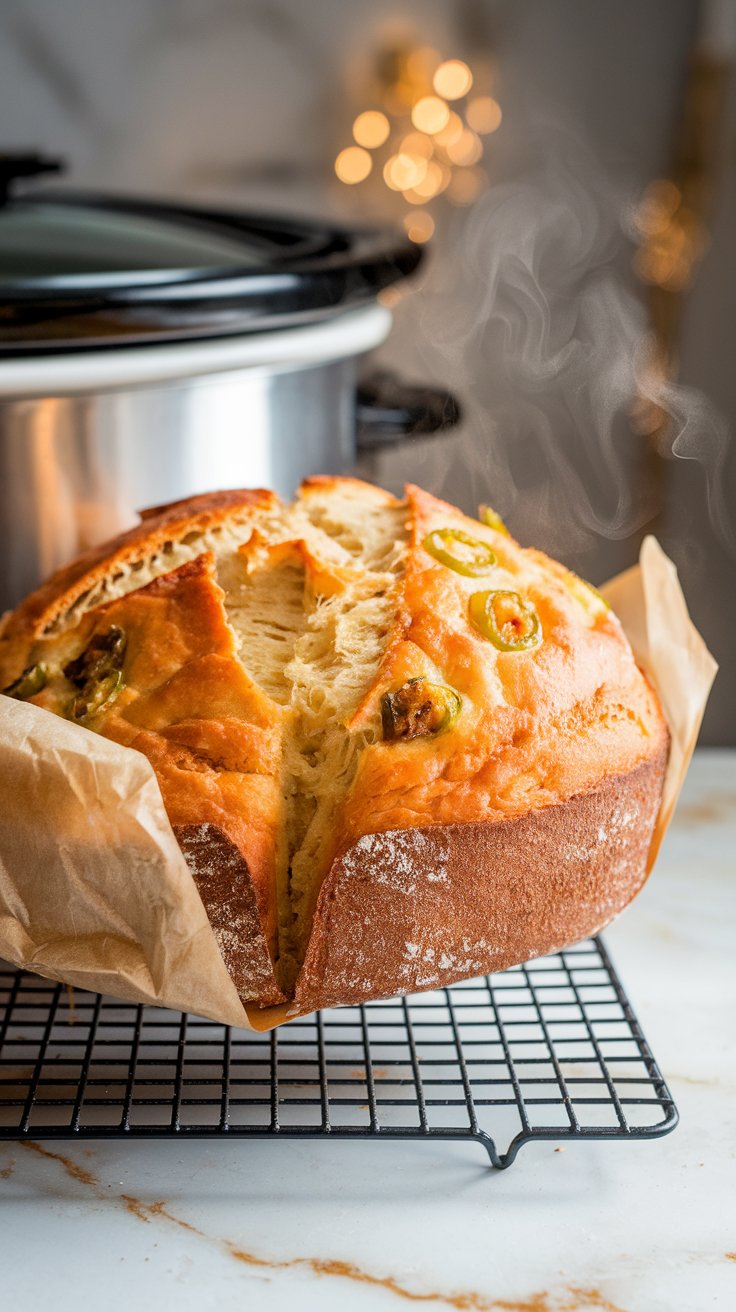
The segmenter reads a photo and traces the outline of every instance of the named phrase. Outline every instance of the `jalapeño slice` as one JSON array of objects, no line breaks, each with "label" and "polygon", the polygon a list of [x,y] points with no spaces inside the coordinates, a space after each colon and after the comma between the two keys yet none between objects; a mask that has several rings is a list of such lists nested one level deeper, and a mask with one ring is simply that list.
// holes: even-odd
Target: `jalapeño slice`
[{"label": "jalape\u00f1o slice", "polygon": [[475,577],[487,574],[496,563],[496,556],[490,546],[460,530],[448,527],[432,531],[424,539],[423,546],[426,551],[442,564],[463,575]]},{"label": "jalape\u00f1o slice", "polygon": [[27,700],[39,692],[46,686],[48,679],[48,669],[43,663],[27,666],[20,675],[3,690],[4,694],[19,700]]},{"label": "jalape\u00f1o slice", "polygon": [[509,531],[501,517],[498,513],[489,506],[484,504],[480,508],[480,519],[483,524],[509,537]]},{"label": "jalape\u00f1o slice", "polygon": [[532,604],[522,599],[518,592],[504,590],[477,592],[470,597],[469,606],[471,620],[480,633],[489,640],[500,652],[525,652],[537,648],[542,640],[541,625],[536,611]]}]

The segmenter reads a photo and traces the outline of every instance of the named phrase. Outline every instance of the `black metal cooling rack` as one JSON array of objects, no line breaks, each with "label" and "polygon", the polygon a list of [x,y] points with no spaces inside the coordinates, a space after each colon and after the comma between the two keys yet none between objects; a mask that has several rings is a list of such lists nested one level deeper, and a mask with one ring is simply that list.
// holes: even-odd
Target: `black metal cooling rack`
[{"label": "black metal cooling rack", "polygon": [[206,1137],[475,1140],[484,1146],[494,1167],[509,1167],[522,1144],[536,1140],[643,1139],[664,1135],[677,1125],[677,1110],[601,939],[593,939],[570,949],[499,974],[427,993],[316,1013],[266,1035],[232,1029],[195,1016],[113,1000],[0,966],[0,1139],[70,1139]]}]

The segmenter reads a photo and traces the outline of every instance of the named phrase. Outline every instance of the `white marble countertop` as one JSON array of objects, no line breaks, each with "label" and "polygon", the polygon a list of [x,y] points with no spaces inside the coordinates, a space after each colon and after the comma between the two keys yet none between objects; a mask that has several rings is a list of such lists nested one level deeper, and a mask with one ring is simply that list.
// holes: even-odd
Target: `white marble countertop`
[{"label": "white marble countertop", "polygon": [[696,756],[676,818],[651,881],[631,909],[607,933],[607,943],[679,1107],[682,1122],[672,1135],[656,1141],[525,1146],[508,1172],[493,1172],[479,1145],[446,1143],[203,1142],[57,1143],[0,1146],[0,1252],[4,1306],[26,1312],[51,1305],[57,1312],[104,1307],[110,1312],[175,1304],[178,1312],[256,1308],[269,1312],[298,1303],[300,1309],[389,1309],[411,1302],[469,1312],[689,1312],[736,1306],[736,975],[732,934],[736,905],[736,752],[703,751]]}]

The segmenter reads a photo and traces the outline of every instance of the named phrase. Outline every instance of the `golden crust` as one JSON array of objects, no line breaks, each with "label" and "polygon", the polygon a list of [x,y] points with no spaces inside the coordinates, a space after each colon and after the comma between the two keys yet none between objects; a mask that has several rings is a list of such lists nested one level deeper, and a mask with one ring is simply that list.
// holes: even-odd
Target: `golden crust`
[{"label": "golden crust", "polygon": [[248,865],[239,847],[231,841],[219,826],[205,823],[193,825],[173,825],[174,832],[193,876],[226,967],[242,999],[258,998],[261,1007],[283,1003],[284,997],[275,979],[271,947],[265,934]]},{"label": "golden crust", "polygon": [[323,1007],[442,987],[460,979],[491,973],[562,948],[599,931],[631,901],[645,881],[650,837],[659,806],[667,754],[664,742],[654,757],[626,774],[606,777],[596,788],[563,802],[511,820],[442,825],[366,835],[336,858],[320,893],[310,944],[293,1003],[284,1007],[284,1018]]},{"label": "golden crust", "polygon": [[86,594],[105,581],[115,578],[117,572],[133,566],[191,534],[204,531],[227,520],[241,511],[278,504],[278,498],[271,491],[242,489],[205,494],[141,512],[141,523],[112,540],[95,547],[53,573],[47,581],[21,602],[0,634],[0,686],[6,686],[17,668],[27,658],[31,644],[49,629]]},{"label": "golden crust", "polygon": [[[261,962],[252,979],[259,996],[275,997],[271,956],[276,950],[275,856],[281,825],[281,714],[249,677],[236,657],[233,636],[225,615],[222,592],[215,581],[212,556],[205,553],[143,587],[88,613],[73,634],[78,647],[117,625],[126,635],[125,688],[94,726],[104,736],[145,754],[156,772],[166,810],[174,830],[188,835],[188,851],[198,856],[195,877],[200,887],[201,850],[191,838],[195,832],[210,834],[214,867],[222,866],[218,885],[210,872],[206,889],[231,887],[236,871],[241,882],[241,923],[252,926],[255,907],[266,958],[249,944],[248,960]],[[68,692],[65,679],[54,681],[33,700],[60,714]],[[68,635],[46,641],[44,656],[49,661],[68,647]],[[217,923],[214,896],[205,897],[204,884],[200,889],[213,925]],[[273,987],[263,991],[264,973],[269,973]],[[231,888],[227,900],[232,912],[235,897]]]},{"label": "golden crust", "polygon": [[379,487],[356,478],[332,475],[314,475],[303,480],[300,486],[298,495],[301,500],[307,500],[314,494],[338,492],[344,495],[355,495],[364,501],[368,500],[377,505],[395,507],[401,503],[394,495]]},{"label": "golden crust", "polygon": [[[396,624],[375,680],[354,720],[356,724],[382,691],[399,686],[419,674],[449,685],[463,697],[463,713],[450,734],[402,743],[377,742],[362,754],[357,777],[343,814],[336,851],[365,834],[368,817],[372,832],[438,823],[493,822],[566,801],[611,774],[624,774],[657,753],[668,733],[656,697],[637,666],[618,620],[602,606],[581,623],[581,602],[565,585],[566,571],[539,552],[528,553],[509,537],[475,522],[412,485],[406,490],[412,517],[412,550],[405,570]],[[496,652],[466,619],[469,597],[489,584],[481,578],[464,576],[438,563],[421,545],[429,532],[450,524],[490,544],[509,580],[499,586],[523,588],[539,614],[545,638],[539,649],[530,655]]]}]

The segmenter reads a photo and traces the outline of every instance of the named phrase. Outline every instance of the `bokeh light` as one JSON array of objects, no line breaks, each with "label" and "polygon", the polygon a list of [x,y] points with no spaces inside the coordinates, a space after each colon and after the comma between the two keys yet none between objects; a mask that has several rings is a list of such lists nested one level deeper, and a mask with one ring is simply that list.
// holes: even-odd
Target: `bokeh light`
[{"label": "bokeh light", "polygon": [[433,235],[435,230],[434,218],[425,210],[417,210],[405,216],[403,221],[405,230],[410,239],[417,243],[423,243],[429,241]]},{"label": "bokeh light", "polygon": [[646,283],[664,288],[671,292],[683,292],[691,283],[694,271],[707,246],[707,232],[701,220],[684,202],[682,192],[675,183],[667,179],[657,179],[648,186],[634,215],[634,222],[641,244],[634,261],[637,274]]},{"label": "bokeh light", "polygon": [[436,96],[429,96],[421,97],[413,107],[411,113],[411,119],[415,128],[422,132],[432,135],[442,131],[449,121],[450,111],[445,101]]},{"label": "bokeh light", "polygon": [[358,115],[353,124],[353,136],[358,145],[370,149],[376,149],[385,143],[390,133],[390,124],[386,115],[380,111],[369,110]]},{"label": "bokeh light", "polygon": [[415,187],[422,182],[427,171],[428,161],[420,156],[400,153],[390,157],[384,168],[384,180],[391,189],[397,191],[404,191]]},{"label": "bokeh light", "polygon": [[454,59],[445,61],[436,69],[433,81],[434,89],[439,96],[447,100],[456,100],[466,95],[473,85],[473,77],[470,69],[464,61]]},{"label": "bokeh light", "polygon": [[[428,240],[435,228],[430,206],[443,192],[453,205],[471,206],[490,183],[484,163],[484,135],[495,132],[503,119],[500,105],[489,92],[495,85],[495,74],[489,62],[480,60],[473,69],[461,58],[446,58],[429,46],[388,45],[377,53],[372,93],[373,106],[356,115],[352,124],[353,144],[341,151],[335,161],[335,173],[342,182],[352,186],[374,176],[365,195],[372,204],[379,199],[374,188],[382,183],[405,202],[404,225],[416,241]],[[640,232],[661,222],[662,197],[646,197],[642,209]],[[667,257],[667,277],[671,280],[680,277],[685,251],[673,252],[671,242]],[[643,262],[642,276],[652,276],[655,263],[661,272],[666,261],[662,252],[650,252]]]},{"label": "bokeh light", "polygon": [[339,180],[348,185],[354,185],[363,181],[370,174],[373,164],[370,154],[360,146],[352,146],[344,149],[339,153],[335,161],[335,171]]},{"label": "bokeh light", "polygon": [[452,171],[435,160],[429,160],[423,178],[412,187],[404,190],[403,195],[411,204],[424,204],[438,195],[448,186]]},{"label": "bokeh light", "polygon": [[462,118],[454,111],[450,111],[446,126],[439,132],[434,135],[434,143],[447,150],[448,146],[458,139],[465,129]]},{"label": "bokeh light", "polygon": [[402,138],[399,149],[401,152],[422,157],[429,159],[433,155],[434,145],[432,138],[421,132],[414,131],[407,134]]},{"label": "bokeh light", "polygon": [[480,134],[489,134],[495,132],[501,124],[502,118],[501,107],[493,97],[484,95],[472,98],[468,104],[466,112],[467,123],[474,131]]},{"label": "bokeh light", "polygon": [[637,228],[644,236],[653,236],[666,230],[682,199],[680,190],[672,181],[660,179],[651,183],[647,188],[638,207],[635,218]]},{"label": "bokeh light", "polygon": [[456,140],[448,144],[446,151],[449,159],[455,164],[465,166],[476,164],[481,158],[483,151],[482,143],[477,135],[470,128],[465,128]]}]

